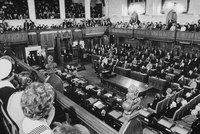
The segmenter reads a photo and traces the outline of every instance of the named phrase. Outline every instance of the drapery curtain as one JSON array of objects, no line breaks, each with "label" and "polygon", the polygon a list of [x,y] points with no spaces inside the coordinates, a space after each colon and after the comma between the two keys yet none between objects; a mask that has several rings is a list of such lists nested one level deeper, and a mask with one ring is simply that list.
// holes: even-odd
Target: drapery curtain
[{"label": "drapery curtain", "polygon": [[75,29],[74,32],[73,36],[74,34],[74,40],[82,40],[83,37],[81,36],[83,35],[82,30],[78,29]]},{"label": "drapery curtain", "polygon": [[47,46],[47,48],[54,48],[55,44],[55,39],[57,36],[57,32],[55,31],[50,31],[46,32],[42,32],[40,33],[40,37],[41,47],[44,48]]},{"label": "drapery curtain", "polygon": [[29,32],[28,34],[29,44],[32,45],[38,45],[38,41],[37,34],[36,32]]},{"label": "drapery curtain", "polygon": [[16,57],[21,60],[25,62],[26,61],[25,54],[25,46],[26,48],[27,44],[20,44],[18,45],[11,45],[10,47],[13,52],[14,52]]},{"label": "drapery curtain", "polygon": [[54,48],[56,42],[55,39],[58,35],[62,37],[63,37],[63,33],[64,35],[66,31],[67,33],[67,30],[59,30],[57,31],[46,31],[40,32],[40,37],[41,47],[44,48],[47,46],[47,48]]}]

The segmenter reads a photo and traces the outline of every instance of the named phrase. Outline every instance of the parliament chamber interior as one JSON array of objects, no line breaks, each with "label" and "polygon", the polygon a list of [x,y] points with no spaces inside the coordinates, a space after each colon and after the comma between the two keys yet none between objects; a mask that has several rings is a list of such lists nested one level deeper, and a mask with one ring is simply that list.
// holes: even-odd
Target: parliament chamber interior
[{"label": "parliament chamber interior", "polygon": [[75,0],[0,0],[0,133],[5,134],[172,134],[199,134],[200,126],[200,33],[200,4],[198,0]]}]

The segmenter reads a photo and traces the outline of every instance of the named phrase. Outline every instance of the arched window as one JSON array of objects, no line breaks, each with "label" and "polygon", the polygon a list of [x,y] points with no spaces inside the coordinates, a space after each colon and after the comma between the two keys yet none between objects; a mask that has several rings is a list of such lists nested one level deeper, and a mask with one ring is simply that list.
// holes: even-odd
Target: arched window
[{"label": "arched window", "polygon": [[189,6],[190,0],[162,0],[162,5],[161,12],[162,14],[166,14],[171,10],[173,10],[177,12],[178,13],[187,13],[189,9]]},{"label": "arched window", "polygon": [[137,12],[139,14],[145,14],[146,10],[146,0],[128,0],[128,13],[130,16],[133,12]]}]

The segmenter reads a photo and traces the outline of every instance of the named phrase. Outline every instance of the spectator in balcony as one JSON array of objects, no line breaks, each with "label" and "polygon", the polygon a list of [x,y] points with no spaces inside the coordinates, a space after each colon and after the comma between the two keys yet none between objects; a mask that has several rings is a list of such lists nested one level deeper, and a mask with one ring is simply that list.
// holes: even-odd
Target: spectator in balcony
[{"label": "spectator in balcony", "polygon": [[162,26],[163,26],[162,22],[160,22],[156,25],[156,29],[161,30],[162,30]]},{"label": "spectator in balcony", "polygon": [[59,7],[59,1],[55,0],[51,1],[45,0],[37,0],[35,1],[36,11],[36,18],[41,19],[49,19],[60,18]]},{"label": "spectator in balcony", "polygon": [[84,18],[85,14],[84,16],[84,10],[85,12],[84,6],[80,3],[73,3],[73,1],[71,0],[65,0],[65,4],[66,18]]},{"label": "spectator in balcony", "polygon": [[186,31],[186,26],[185,25],[181,25],[181,27],[180,31]]},{"label": "spectator in balcony", "polygon": [[190,32],[197,30],[195,28],[195,23],[193,22],[190,24],[188,23],[189,26],[187,27],[189,27],[188,30]]},{"label": "spectator in balcony", "polygon": [[16,1],[18,0],[8,0],[10,1],[5,0],[2,4],[1,2],[2,6],[2,7],[1,11],[3,15],[4,18],[7,19],[24,19],[28,18],[28,5],[26,0]]},{"label": "spectator in balcony", "polygon": [[49,126],[51,123],[54,117],[55,113],[55,109],[53,105],[54,101],[54,97],[55,95],[53,87],[50,84],[46,83],[41,83],[35,82],[31,84],[26,88],[21,97],[21,104],[22,110],[25,116],[24,120],[22,122],[22,129],[24,133],[29,133],[46,134],[50,134],[53,132],[52,131]]},{"label": "spectator in balcony", "polygon": [[5,31],[9,26],[7,22],[6,22],[4,18],[2,21],[2,26]]},{"label": "spectator in balcony", "polygon": [[24,29],[25,31],[29,30],[29,24],[27,20],[25,20],[24,25]]},{"label": "spectator in balcony", "polygon": [[176,24],[174,22],[170,28],[170,31],[175,31],[176,29]]}]

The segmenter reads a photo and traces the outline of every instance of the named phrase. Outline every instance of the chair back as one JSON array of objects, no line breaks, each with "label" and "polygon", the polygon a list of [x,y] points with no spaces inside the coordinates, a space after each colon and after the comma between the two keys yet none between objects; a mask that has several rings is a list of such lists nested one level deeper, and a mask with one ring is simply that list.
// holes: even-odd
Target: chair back
[{"label": "chair back", "polygon": [[19,130],[17,126],[8,115],[4,109],[3,106],[3,102],[0,98],[0,113],[2,117],[2,122],[8,134],[19,134]]},{"label": "chair back", "polygon": [[51,74],[46,80],[47,83],[51,84],[52,87],[57,90],[61,92],[62,94],[64,92],[63,83],[62,79],[57,75],[55,74]]}]

